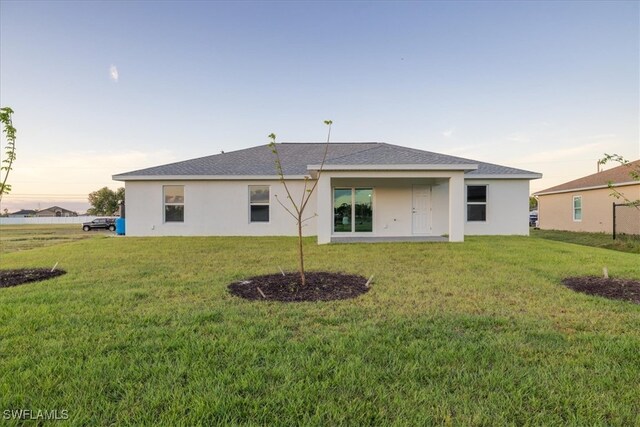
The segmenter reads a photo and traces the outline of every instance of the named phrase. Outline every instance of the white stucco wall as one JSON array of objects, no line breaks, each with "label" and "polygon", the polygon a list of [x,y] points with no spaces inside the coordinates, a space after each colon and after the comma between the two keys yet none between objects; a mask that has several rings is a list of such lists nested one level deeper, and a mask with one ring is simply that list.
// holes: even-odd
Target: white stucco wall
[{"label": "white stucco wall", "polygon": [[444,235],[449,233],[449,181],[444,181],[432,186],[432,223],[433,227],[432,232],[433,235]]},{"label": "white stucco wall", "polygon": [[529,205],[528,199],[529,195],[529,180],[524,179],[512,180],[505,179],[495,180],[486,179],[480,180],[465,179],[465,185],[487,185],[487,222],[470,222],[466,220],[466,192],[465,196],[465,235],[529,235],[528,221]]},{"label": "white stucco wall", "polygon": [[[276,194],[282,202],[289,206],[283,186],[278,180],[268,181],[130,181],[126,182],[126,234],[131,236],[241,236],[298,235],[295,221],[275,199]],[[249,185],[270,185],[270,221],[266,223],[251,223],[249,219]],[[184,222],[164,222],[163,185],[184,185]],[[303,191],[303,181],[293,181],[289,183],[293,198],[299,200]],[[316,235],[316,218],[304,222],[303,235]],[[315,194],[305,209],[305,217],[313,216],[316,211]]]},{"label": "white stucco wall", "polygon": [[[126,228],[128,236],[240,236],[297,235],[297,228],[294,220],[275,199],[276,194],[285,203],[286,194],[280,182],[259,180],[217,181],[126,181]],[[313,216],[317,211],[317,198],[332,201],[333,195],[332,188],[337,186],[374,187],[373,209],[374,213],[374,232],[370,236],[412,236],[412,185],[431,185],[431,235],[450,234],[450,210],[455,207],[454,218],[455,224],[464,221],[464,235],[528,235],[528,207],[529,181],[525,179],[518,180],[490,179],[476,180],[464,179],[464,185],[488,185],[487,222],[466,222],[466,193],[461,190],[450,193],[450,180],[429,172],[422,177],[413,177],[398,179],[392,176],[383,178],[367,178],[363,176],[343,177],[329,179],[328,175],[323,177],[307,208],[305,217]],[[181,223],[164,223],[163,185],[185,185],[185,221]],[[249,218],[249,185],[270,185],[270,223],[250,223]],[[332,231],[332,205],[322,206],[323,217],[313,218],[304,224],[304,235],[317,235],[318,226]],[[297,201],[303,192],[303,181],[291,181],[291,190]],[[330,233],[323,233],[321,244],[330,241]],[[451,175],[457,180],[463,180],[461,173]],[[461,233],[454,238],[462,241]],[[455,195],[455,200],[450,200],[450,194]],[[461,186],[456,182],[456,190]]]}]

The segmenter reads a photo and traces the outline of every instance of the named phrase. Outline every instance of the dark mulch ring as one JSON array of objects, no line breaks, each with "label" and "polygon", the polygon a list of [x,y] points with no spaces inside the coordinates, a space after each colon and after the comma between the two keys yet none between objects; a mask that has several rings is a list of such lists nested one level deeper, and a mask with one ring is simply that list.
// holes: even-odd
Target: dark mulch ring
[{"label": "dark mulch ring", "polygon": [[601,296],[606,298],[627,301],[640,304],[640,280],[635,280],[586,276],[584,277],[569,277],[562,280],[562,283],[567,287],[575,291],[592,295]]},{"label": "dark mulch ring", "polygon": [[267,300],[289,302],[316,301],[323,301],[347,299],[356,297],[367,292],[369,289],[366,285],[367,279],[361,276],[327,272],[306,272],[306,286],[300,286],[300,277],[298,273],[277,274],[258,276],[230,284],[228,288],[231,294],[250,300]]},{"label": "dark mulch ring", "polygon": [[57,269],[51,272],[51,269],[41,268],[35,269],[26,269],[4,270],[0,270],[0,288],[3,288],[15,286],[27,283],[41,281],[62,275],[66,273],[64,270]]}]

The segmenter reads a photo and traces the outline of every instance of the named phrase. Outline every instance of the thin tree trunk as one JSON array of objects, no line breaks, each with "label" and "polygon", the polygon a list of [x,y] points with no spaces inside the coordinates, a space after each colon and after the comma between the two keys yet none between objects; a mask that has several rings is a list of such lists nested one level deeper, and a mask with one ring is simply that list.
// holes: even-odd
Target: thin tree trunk
[{"label": "thin tree trunk", "polygon": [[303,288],[306,284],[306,280],[304,266],[303,242],[302,239],[302,220],[300,216],[298,219],[298,233],[299,255],[299,263],[300,269],[301,285]]}]

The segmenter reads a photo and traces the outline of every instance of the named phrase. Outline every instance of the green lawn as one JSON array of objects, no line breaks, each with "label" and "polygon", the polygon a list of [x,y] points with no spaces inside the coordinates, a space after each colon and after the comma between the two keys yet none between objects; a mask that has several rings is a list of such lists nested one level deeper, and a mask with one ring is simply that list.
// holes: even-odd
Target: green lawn
[{"label": "green lawn", "polygon": [[559,241],[576,244],[615,250],[625,252],[640,254],[640,236],[624,235],[620,235],[614,240],[611,234],[599,233],[576,232],[553,230],[547,230],[531,229],[531,236],[544,239]]},{"label": "green lawn", "polygon": [[640,259],[638,255],[526,237],[471,237],[464,243],[348,244],[317,246],[313,238],[305,240],[308,269],[375,275],[372,291],[355,300],[318,303],[280,303],[248,302],[228,295],[226,284],[248,276],[295,269],[295,238],[131,238],[116,237],[90,239],[0,255],[2,268],[51,266],[57,262],[68,274],[49,281],[0,290],[0,412],[8,409],[67,410],[73,425],[211,425],[215,424],[340,425],[636,425],[640,424],[640,305],[577,294],[558,284],[563,276],[600,273],[605,265],[612,276],[640,278]]},{"label": "green lawn", "polygon": [[83,232],[81,224],[66,225],[51,225],[43,224],[41,225],[4,225],[0,226],[0,254],[31,249],[39,247],[56,245],[84,239],[114,235],[114,233],[106,231],[98,230],[87,232]]}]

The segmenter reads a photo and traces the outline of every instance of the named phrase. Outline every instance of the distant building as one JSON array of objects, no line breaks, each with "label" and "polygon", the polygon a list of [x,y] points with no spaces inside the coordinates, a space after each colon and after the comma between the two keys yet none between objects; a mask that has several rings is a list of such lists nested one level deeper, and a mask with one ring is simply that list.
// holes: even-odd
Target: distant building
[{"label": "distant building", "polygon": [[24,209],[8,214],[8,217],[12,218],[29,217],[74,217],[78,216],[77,212],[71,211],[67,209],[57,206],[53,206],[46,209],[40,210],[34,210]]},{"label": "distant building", "polygon": [[57,206],[52,206],[52,207],[35,212],[34,216],[39,217],[74,217],[78,216],[77,212],[71,211],[67,209]]},{"label": "distant building", "polygon": [[[539,202],[539,228],[548,229],[587,232],[611,232],[613,227],[613,219],[612,204],[623,202],[612,195],[610,184],[621,194],[629,200],[640,200],[640,181],[634,180],[629,172],[640,168],[640,159],[627,164],[561,184],[535,193]],[[640,234],[640,211],[632,207],[620,210],[620,217],[618,221],[618,227],[625,227],[619,231],[629,234]]]},{"label": "distant building", "polygon": [[8,216],[10,218],[31,217],[35,216],[36,212],[35,210],[29,210],[24,209],[11,213],[9,213]]}]

